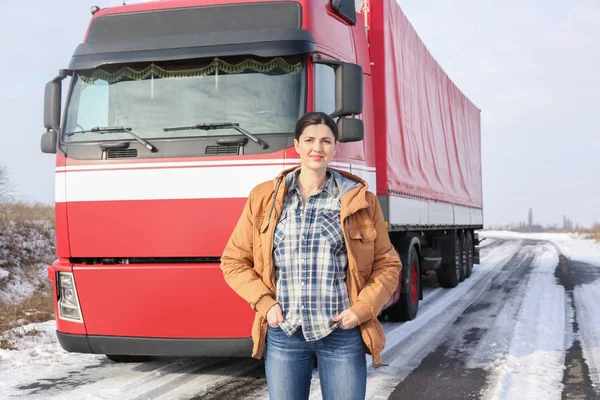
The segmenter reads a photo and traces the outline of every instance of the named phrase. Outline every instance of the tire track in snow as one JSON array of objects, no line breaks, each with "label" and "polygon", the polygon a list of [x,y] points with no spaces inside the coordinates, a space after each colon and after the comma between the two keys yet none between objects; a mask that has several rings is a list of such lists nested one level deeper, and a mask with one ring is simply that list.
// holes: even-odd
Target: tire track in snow
[{"label": "tire track in snow", "polygon": [[558,263],[558,253],[554,246],[548,243],[539,242],[536,252],[536,256],[531,277],[527,285],[525,297],[514,323],[507,354],[491,363],[488,368],[491,373],[489,386],[481,398],[486,399],[538,399],[543,400],[560,398],[563,386],[562,381],[567,333],[565,329],[566,321],[566,298],[564,289],[557,284],[554,272]]},{"label": "tire track in snow", "polygon": [[494,327],[505,322],[506,314],[513,317],[520,307],[531,271],[530,265],[534,257],[531,249],[526,246],[520,249],[492,280],[488,290],[475,300],[454,322],[445,336],[446,340],[433,352],[424,358],[419,366],[415,369],[399,384],[391,395],[389,399],[401,399],[410,397],[417,393],[424,398],[440,398],[441,393],[446,400],[460,400],[470,398],[479,398],[488,381],[485,369],[467,366],[469,359],[480,352],[482,347],[486,348],[487,334],[493,331]]},{"label": "tire track in snow", "polygon": [[255,399],[268,396],[267,389],[266,380],[264,372],[264,368],[258,368],[253,370],[249,373],[232,380],[226,382],[219,386],[205,392],[191,399],[192,400],[215,400],[232,399],[232,400],[244,398],[245,399]]},{"label": "tire track in snow", "polygon": [[600,313],[597,306],[600,305],[600,285],[596,284],[594,285],[585,285],[575,288],[575,308],[579,319],[578,330],[577,334],[581,341],[582,353],[582,359],[586,361],[582,366],[583,370],[582,372],[584,377],[588,375],[582,382],[585,386],[582,391],[587,395],[586,399],[591,398],[600,399]]},{"label": "tire track in snow", "polygon": [[369,381],[367,391],[367,399],[387,399],[397,385],[419,366],[423,359],[443,342],[445,333],[462,313],[492,285],[494,278],[500,274],[504,267],[516,254],[521,246],[521,241],[508,241],[491,249],[481,260],[481,264],[475,267],[470,278],[460,283],[456,288],[448,289],[441,289],[443,295],[431,302],[425,298],[415,320],[403,323],[388,323],[384,324],[387,336],[387,345],[383,352],[384,363],[389,362],[389,366],[375,370],[369,369]]},{"label": "tire track in snow", "polygon": [[[470,347],[465,366],[469,368],[483,368],[501,357],[505,356],[508,352],[514,331],[514,325],[526,295],[528,282],[531,276],[534,254],[531,248],[524,248],[520,251],[524,257],[516,267],[511,270],[503,270],[490,289],[492,293],[502,291],[503,296],[499,299],[497,294],[492,294],[496,299],[496,304],[490,304],[487,311],[476,315],[479,320],[471,321],[475,327],[482,327],[481,338],[469,346]],[[464,312],[467,314],[471,311],[476,312],[487,303],[489,298],[487,293],[481,304],[478,302]],[[536,246],[538,245],[525,242],[526,246]],[[508,272],[513,272],[509,277]]]},{"label": "tire track in snow", "polygon": [[[570,260],[560,254],[555,274],[559,282],[563,285],[570,300],[569,305],[572,311],[572,328],[574,336],[572,343],[566,354],[565,361],[565,368],[563,380],[564,389],[562,395],[562,399],[583,399],[600,398],[600,320],[597,309],[590,310],[590,306],[600,304],[600,285],[593,285],[592,282],[600,278],[600,268],[589,264]],[[596,384],[596,388],[594,388],[593,380]]]},{"label": "tire track in snow", "polygon": [[68,389],[62,388],[61,392],[52,396],[48,393],[44,394],[44,399],[86,399],[153,400],[166,399],[171,400],[182,399],[203,398],[204,393],[210,392],[217,393],[220,386],[226,387],[232,381],[242,378],[248,374],[256,374],[262,367],[261,362],[257,360],[248,358],[224,358],[184,358],[166,361],[162,360],[140,364],[115,364],[111,376],[91,383]]},{"label": "tire track in snow", "polygon": [[241,359],[221,359],[209,368],[202,367],[189,373],[183,374],[169,379],[162,382],[158,386],[148,390],[131,400],[161,400],[184,399],[199,398],[204,399],[206,395],[210,393],[220,399],[231,398],[226,396],[232,384],[242,377],[250,374],[254,374],[261,369],[261,362],[254,359],[245,358]]}]

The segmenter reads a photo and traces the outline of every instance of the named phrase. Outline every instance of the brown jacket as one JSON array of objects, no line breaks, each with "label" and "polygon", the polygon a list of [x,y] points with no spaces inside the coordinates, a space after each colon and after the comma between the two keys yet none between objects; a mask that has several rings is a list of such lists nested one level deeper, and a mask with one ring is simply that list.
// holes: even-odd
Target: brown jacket
[{"label": "brown jacket", "polygon": [[[378,199],[373,193],[367,191],[367,184],[359,178],[343,171],[335,170],[344,177],[362,184],[345,193],[341,200],[341,218],[348,255],[348,269],[347,286],[352,310],[358,317],[363,340],[375,365],[381,364],[381,352],[385,345],[385,334],[377,316],[397,287],[401,265],[398,255],[391,243]],[[259,184],[251,191],[242,214],[224,250],[221,266],[226,283],[257,312],[252,329],[253,347],[252,357],[262,358],[267,330],[266,312],[276,303],[275,270],[272,254],[275,227],[280,216],[286,191],[285,176],[297,167],[281,172],[276,179]]]}]

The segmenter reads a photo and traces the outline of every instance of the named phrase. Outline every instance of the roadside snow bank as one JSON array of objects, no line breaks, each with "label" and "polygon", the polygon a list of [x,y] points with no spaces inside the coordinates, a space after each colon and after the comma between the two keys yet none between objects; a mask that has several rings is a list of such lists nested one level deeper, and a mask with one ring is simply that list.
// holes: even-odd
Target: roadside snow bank
[{"label": "roadside snow bank", "polygon": [[5,221],[0,223],[0,304],[14,304],[31,295],[37,290],[49,285],[46,272],[47,266],[53,262],[55,251],[55,236],[54,229],[51,223],[46,221]]},{"label": "roadside snow bank", "polygon": [[564,256],[572,260],[600,266],[600,243],[594,240],[588,239],[579,234],[555,233],[524,233],[505,231],[479,231],[479,236],[492,239],[525,239],[549,241],[556,245]]},{"label": "roadside snow bank", "polygon": [[[69,353],[62,349],[56,339],[55,326],[55,320],[42,323],[31,324],[14,329],[13,333],[21,337],[15,343],[16,348],[12,350],[0,350],[0,393],[10,398],[10,396],[32,398],[36,390],[32,384],[32,377],[40,377],[38,390],[43,389],[44,382],[49,382],[53,379],[64,378],[67,382],[70,375],[84,373],[86,369],[98,366],[105,360],[105,356],[87,354]],[[42,398],[47,398],[48,394],[40,393]],[[33,386],[28,389],[20,386]]]}]

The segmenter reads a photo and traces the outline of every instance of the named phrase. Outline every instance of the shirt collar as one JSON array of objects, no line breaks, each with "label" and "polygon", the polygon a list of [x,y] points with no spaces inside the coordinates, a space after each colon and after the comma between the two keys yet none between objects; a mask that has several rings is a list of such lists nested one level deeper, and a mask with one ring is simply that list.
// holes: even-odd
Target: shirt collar
[{"label": "shirt collar", "polygon": [[[328,169],[327,172],[328,177],[326,182],[324,186],[317,192],[317,194],[323,191],[329,195],[333,197],[337,196],[338,189],[335,178],[333,172]],[[291,192],[296,191],[299,195],[300,193],[297,179],[300,172],[300,167],[295,170],[291,172],[292,177],[290,182],[289,191]]]}]

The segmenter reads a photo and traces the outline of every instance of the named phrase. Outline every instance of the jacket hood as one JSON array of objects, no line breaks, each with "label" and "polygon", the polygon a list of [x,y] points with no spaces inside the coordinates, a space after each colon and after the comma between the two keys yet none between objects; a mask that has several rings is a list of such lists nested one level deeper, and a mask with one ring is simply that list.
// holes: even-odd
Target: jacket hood
[{"label": "jacket hood", "polygon": [[[342,203],[350,214],[361,208],[367,207],[368,203],[366,199],[366,195],[368,188],[368,183],[361,178],[348,172],[333,168],[328,167],[328,171],[332,173],[340,191],[340,195],[342,198]],[[275,192],[279,192],[280,186],[285,186],[284,193],[287,192],[287,188],[291,181],[293,173],[301,167],[295,166],[281,171],[273,181],[274,188],[274,196],[278,195]],[[280,184],[285,181],[285,185]]]},{"label": "jacket hood", "polygon": [[[332,172],[336,181],[339,186],[341,193],[345,193],[357,186],[363,186],[365,190],[368,190],[368,183],[361,178],[355,175],[348,172],[329,167],[328,166],[328,171]],[[282,171],[273,179],[274,185],[277,185],[277,182],[285,178],[286,182],[286,187],[291,181],[291,174],[300,168],[299,166],[295,166],[286,169]]]}]

